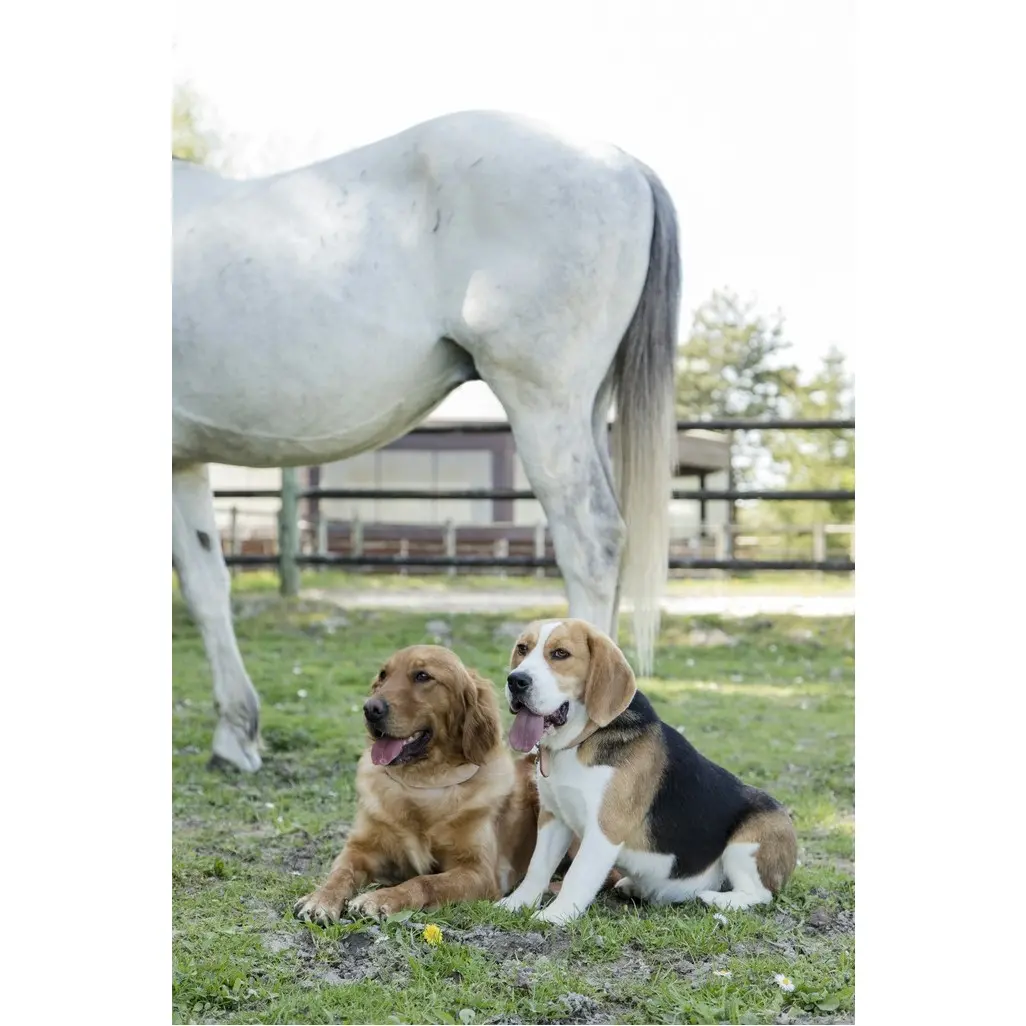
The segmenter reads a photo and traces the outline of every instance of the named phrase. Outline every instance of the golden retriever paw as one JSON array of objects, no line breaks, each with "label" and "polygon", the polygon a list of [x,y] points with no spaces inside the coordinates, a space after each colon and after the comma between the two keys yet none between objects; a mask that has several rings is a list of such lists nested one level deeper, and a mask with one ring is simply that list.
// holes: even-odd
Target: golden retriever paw
[{"label": "golden retriever paw", "polygon": [[393,888],[386,888],[366,892],[350,900],[348,904],[348,911],[351,916],[361,916],[373,918],[380,918],[389,916],[405,907],[393,892]]},{"label": "golden retriever paw", "polygon": [[344,902],[343,901],[316,891],[297,900],[294,905],[293,910],[295,917],[306,922],[313,922],[323,926],[327,926],[338,923]]}]

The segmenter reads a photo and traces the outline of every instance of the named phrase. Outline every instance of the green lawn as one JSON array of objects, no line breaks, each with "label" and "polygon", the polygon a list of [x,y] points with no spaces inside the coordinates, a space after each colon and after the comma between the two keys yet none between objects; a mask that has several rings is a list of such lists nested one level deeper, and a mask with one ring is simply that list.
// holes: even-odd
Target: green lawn
[{"label": "green lawn", "polygon": [[[313,889],[340,848],[354,809],[353,770],[363,742],[360,708],[369,680],[392,649],[424,640],[451,645],[470,666],[501,682],[516,626],[539,611],[527,610],[521,618],[348,611],[307,602],[265,604],[237,623],[240,645],[263,702],[264,770],[252,777],[205,769],[214,720],[207,668],[198,636],[176,596],[173,615],[173,954],[174,1021],[257,1023],[544,1023],[548,1022],[683,1023],[852,1022],[854,984],[854,856],[853,621],[846,619],[666,617],[656,663],[661,677],[640,682],[666,721],[684,729],[701,751],[788,804],[800,835],[799,869],[773,906],[718,914],[697,902],[658,910],[604,897],[570,928],[550,928],[482,903],[453,907],[379,925],[363,921],[326,929],[297,922],[290,912],[295,898]],[[431,947],[421,936],[427,922],[442,927],[443,943]],[[794,981],[794,992],[784,992],[773,980],[780,973]]]},{"label": "green lawn", "polygon": [[[301,588],[306,589],[358,592],[363,591],[440,591],[463,590],[474,591],[502,589],[545,590],[562,593],[562,581],[557,577],[538,578],[531,574],[511,575],[505,579],[493,574],[462,574],[451,577],[445,574],[402,575],[397,573],[356,573],[329,569],[307,570],[301,572]],[[854,574],[844,573],[768,571],[759,573],[734,574],[728,577],[696,576],[684,578],[674,577],[667,582],[666,593],[678,595],[854,595]],[[278,589],[278,576],[274,569],[248,570],[237,572],[232,587],[238,592],[252,593],[273,592]]]}]

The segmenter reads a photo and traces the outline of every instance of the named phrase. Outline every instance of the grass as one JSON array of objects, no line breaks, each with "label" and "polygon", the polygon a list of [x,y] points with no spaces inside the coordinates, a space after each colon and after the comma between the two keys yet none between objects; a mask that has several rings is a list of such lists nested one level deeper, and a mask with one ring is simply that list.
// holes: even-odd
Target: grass
[{"label": "grass", "polygon": [[[379,591],[481,591],[518,589],[561,593],[562,583],[558,577],[537,578],[532,575],[512,575],[507,578],[483,574],[462,574],[452,578],[442,574],[427,575],[367,574],[330,570],[306,570],[301,573],[301,588],[328,591],[366,592]],[[845,573],[796,572],[775,571],[771,572],[738,574],[722,578],[704,577],[672,578],[667,584],[667,593],[677,595],[847,595],[854,594],[854,575]],[[275,570],[249,570],[236,574],[232,588],[241,593],[277,592],[279,581]]]},{"label": "grass", "polygon": [[[697,902],[658,910],[604,897],[569,929],[550,928],[482,903],[456,906],[378,925],[363,921],[323,929],[292,918],[292,901],[315,887],[342,845],[354,809],[353,768],[364,741],[358,709],[374,671],[391,649],[419,641],[442,641],[496,682],[502,678],[514,627],[505,617],[416,615],[340,610],[308,601],[278,602],[269,598],[236,622],[240,645],[263,702],[264,770],[251,777],[205,769],[214,720],[207,667],[198,637],[177,597],[173,607],[173,1001],[175,1022],[294,1023],[396,1023],[551,1022],[679,1023],[852,1022],[854,986],[853,622],[843,618],[666,618],[657,660],[661,677],[640,682],[666,721],[682,728],[703,752],[788,804],[799,831],[801,865],[774,905],[716,916]],[[432,947],[422,937],[428,922],[442,928],[442,943]],[[773,980],[786,973],[796,988],[785,994]]]}]

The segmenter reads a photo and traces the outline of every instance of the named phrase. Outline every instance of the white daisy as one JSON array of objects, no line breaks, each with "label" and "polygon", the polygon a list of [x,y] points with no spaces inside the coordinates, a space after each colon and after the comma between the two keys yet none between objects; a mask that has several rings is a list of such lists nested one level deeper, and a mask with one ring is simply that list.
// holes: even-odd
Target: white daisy
[{"label": "white daisy", "polygon": [[783,991],[788,992],[794,991],[795,987],[794,983],[790,978],[783,974],[777,973],[774,977],[774,981]]}]

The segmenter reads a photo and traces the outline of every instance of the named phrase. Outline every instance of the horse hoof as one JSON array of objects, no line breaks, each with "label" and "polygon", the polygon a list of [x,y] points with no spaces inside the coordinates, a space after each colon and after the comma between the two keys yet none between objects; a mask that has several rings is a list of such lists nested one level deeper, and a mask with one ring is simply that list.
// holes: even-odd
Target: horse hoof
[{"label": "horse hoof", "polygon": [[256,772],[262,767],[262,761],[259,751],[259,741],[241,738],[225,724],[221,723],[216,729],[213,747],[213,753],[207,768],[211,769],[232,767],[243,772]]}]

